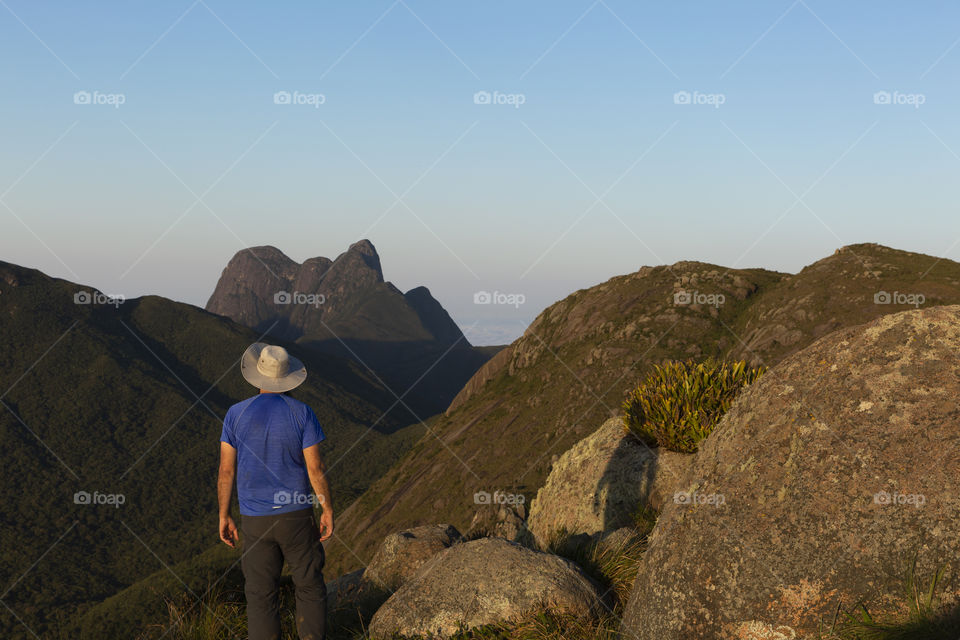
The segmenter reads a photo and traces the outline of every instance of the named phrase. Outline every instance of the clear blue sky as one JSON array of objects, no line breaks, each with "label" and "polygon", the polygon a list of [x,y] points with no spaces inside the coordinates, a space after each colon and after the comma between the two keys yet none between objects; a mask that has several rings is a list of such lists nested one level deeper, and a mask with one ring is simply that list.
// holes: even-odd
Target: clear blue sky
[{"label": "clear blue sky", "polygon": [[[794,271],[845,244],[868,241],[957,259],[960,113],[960,5],[947,2],[670,2],[299,2],[86,2],[4,0],[0,2],[0,258],[127,296],[154,293],[203,306],[229,257],[247,245],[274,244],[298,261],[318,254],[333,257],[361,236],[371,239],[381,254],[387,278],[403,289],[428,286],[476,343],[512,341],[542,308],[573,291],[644,266],[693,259],[726,265]],[[477,290],[522,293],[527,300],[520,308],[472,303]],[[276,104],[274,95],[285,90],[305,104]],[[476,104],[475,94],[484,90],[504,104]],[[88,92],[95,104],[75,104],[77,92]],[[874,101],[877,91],[889,91],[891,105]]]}]

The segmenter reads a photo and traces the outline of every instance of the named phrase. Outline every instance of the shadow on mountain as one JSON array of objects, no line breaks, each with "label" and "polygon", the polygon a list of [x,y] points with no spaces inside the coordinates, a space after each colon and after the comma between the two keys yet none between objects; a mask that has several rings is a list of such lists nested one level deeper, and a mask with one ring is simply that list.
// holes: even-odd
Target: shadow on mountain
[{"label": "shadow on mountain", "polygon": [[399,406],[408,406],[420,420],[443,412],[453,398],[473,375],[490,357],[488,353],[467,345],[443,345],[433,341],[380,341],[348,338],[304,341],[299,344],[312,350],[358,361],[397,396],[396,401]]}]

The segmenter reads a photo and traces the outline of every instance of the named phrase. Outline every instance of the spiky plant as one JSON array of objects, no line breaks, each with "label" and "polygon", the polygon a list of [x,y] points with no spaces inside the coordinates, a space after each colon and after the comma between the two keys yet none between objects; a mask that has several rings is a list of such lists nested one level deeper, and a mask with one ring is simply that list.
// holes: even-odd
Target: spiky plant
[{"label": "spiky plant", "polygon": [[660,446],[678,452],[691,453],[696,451],[700,442],[708,436],[742,389],[756,380],[766,369],[762,367],[750,368],[745,361],[725,362],[710,360],[703,362],[687,361],[670,361],[654,366],[652,371],[628,397],[623,405],[625,430],[652,446]]}]

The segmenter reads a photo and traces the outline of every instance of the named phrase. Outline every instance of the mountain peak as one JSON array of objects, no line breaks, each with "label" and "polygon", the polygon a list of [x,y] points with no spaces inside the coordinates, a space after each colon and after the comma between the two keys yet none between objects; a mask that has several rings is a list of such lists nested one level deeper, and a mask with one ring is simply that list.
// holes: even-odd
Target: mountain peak
[{"label": "mountain peak", "polygon": [[366,279],[356,268],[358,258],[372,273],[373,282],[380,282],[384,280],[380,259],[374,246],[369,240],[363,239],[350,245],[346,252],[337,257],[334,263],[333,271],[346,270],[350,279]]},{"label": "mountain peak", "polygon": [[348,251],[355,251],[368,256],[378,256],[377,252],[372,242],[367,239],[362,239],[353,243],[348,247]]}]

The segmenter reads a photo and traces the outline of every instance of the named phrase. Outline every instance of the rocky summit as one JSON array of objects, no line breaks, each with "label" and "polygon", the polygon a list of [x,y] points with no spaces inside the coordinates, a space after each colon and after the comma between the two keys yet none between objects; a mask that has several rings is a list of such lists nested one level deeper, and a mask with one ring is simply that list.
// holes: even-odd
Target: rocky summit
[{"label": "rocky summit", "polygon": [[542,547],[547,546],[561,531],[569,535],[593,535],[632,524],[638,507],[642,506],[658,511],[680,486],[693,456],[660,448],[651,448],[626,432],[620,416],[608,420],[595,432],[572,447],[559,458],[531,504],[528,526],[536,541]]},{"label": "rocky summit", "polygon": [[380,258],[372,242],[361,239],[333,260],[321,256],[298,263],[271,245],[240,250],[227,264],[205,309],[228,317],[259,332],[297,342],[309,348],[355,360],[371,368],[401,397],[407,392],[405,402],[422,418],[444,410],[470,377],[497,349],[472,347],[454,321],[426,287],[418,286],[404,293],[384,279]]},{"label": "rocky summit", "polygon": [[947,570],[938,591],[947,605],[960,603],[960,563],[957,552],[957,523],[960,519],[960,378],[956,366],[960,345],[960,306],[942,306],[887,315],[866,324],[834,332],[781,362],[743,392],[699,450],[687,476],[689,500],[667,503],[644,555],[621,629],[636,640],[775,638],[811,637],[822,624],[828,626],[838,610],[847,611],[864,602],[875,616],[904,614],[908,607],[903,590],[904,575],[916,557],[917,586],[924,592],[938,568]]}]

